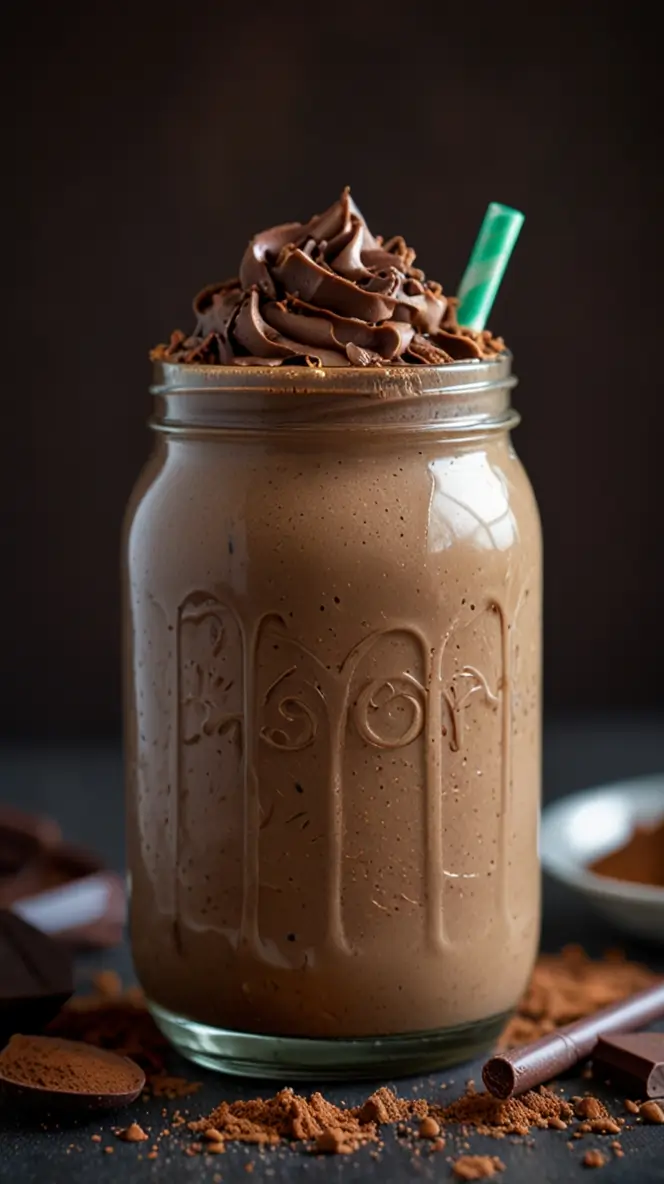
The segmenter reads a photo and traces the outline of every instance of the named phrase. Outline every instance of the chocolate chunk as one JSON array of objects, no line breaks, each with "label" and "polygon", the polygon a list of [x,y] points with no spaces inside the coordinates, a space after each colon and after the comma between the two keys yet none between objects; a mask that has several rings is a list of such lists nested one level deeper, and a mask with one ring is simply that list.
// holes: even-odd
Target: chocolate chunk
[{"label": "chocolate chunk", "polygon": [[639,1096],[650,1098],[664,1097],[664,1032],[642,1032],[611,1035],[600,1038],[593,1054],[593,1068],[596,1076],[607,1077],[632,1087]]},{"label": "chocolate chunk", "polygon": [[56,1014],[73,993],[72,960],[67,950],[7,910],[0,910],[0,1048],[14,1032],[30,1033],[39,1032]]},{"label": "chocolate chunk", "polygon": [[10,806],[2,805],[0,809],[0,893],[2,889],[2,883],[5,878],[13,876],[26,864],[45,850],[53,847],[59,843],[61,837],[58,825],[52,820],[44,816],[27,814]]},{"label": "chocolate chunk", "polygon": [[124,883],[116,873],[103,873],[100,859],[90,851],[62,842],[59,826],[49,818],[30,814],[8,807],[0,807],[0,909],[10,909],[43,932],[78,946],[103,948],[118,944],[122,938],[126,907]]},{"label": "chocolate chunk", "polygon": [[106,948],[119,944],[122,939],[126,913],[126,900],[124,882],[116,873],[107,872],[76,879],[72,882],[23,899],[14,904],[12,911],[39,930],[59,940],[81,947]]}]

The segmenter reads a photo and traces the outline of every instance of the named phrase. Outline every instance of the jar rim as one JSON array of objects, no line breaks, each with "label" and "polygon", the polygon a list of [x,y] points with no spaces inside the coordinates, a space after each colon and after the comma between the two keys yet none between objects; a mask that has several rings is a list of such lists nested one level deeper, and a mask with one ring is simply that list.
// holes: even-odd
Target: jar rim
[{"label": "jar rim", "polygon": [[189,392],[230,394],[244,392],[265,396],[301,395],[348,396],[386,400],[439,394],[452,395],[456,392],[467,394],[514,386],[518,380],[511,374],[512,354],[506,350],[494,357],[486,359],[471,359],[435,366],[406,365],[389,367],[332,367],[207,365],[161,361],[154,363],[154,380],[149,390],[154,396],[185,395]]}]

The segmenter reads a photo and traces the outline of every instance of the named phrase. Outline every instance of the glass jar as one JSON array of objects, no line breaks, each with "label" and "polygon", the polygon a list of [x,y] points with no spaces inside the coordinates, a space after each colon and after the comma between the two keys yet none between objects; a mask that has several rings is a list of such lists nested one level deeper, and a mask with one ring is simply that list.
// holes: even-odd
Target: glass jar
[{"label": "glass jar", "polygon": [[394,370],[317,370],[161,365],[156,378],[155,447],[131,499],[126,526],[126,734],[132,934],[135,965],[157,1023],[185,1056],[225,1071],[290,1079],[370,1076],[420,1071],[470,1057],[490,1045],[524,989],[533,965],[539,930],[539,863],[541,557],[539,520],[532,490],[508,435],[518,418],[510,406],[511,358]]}]

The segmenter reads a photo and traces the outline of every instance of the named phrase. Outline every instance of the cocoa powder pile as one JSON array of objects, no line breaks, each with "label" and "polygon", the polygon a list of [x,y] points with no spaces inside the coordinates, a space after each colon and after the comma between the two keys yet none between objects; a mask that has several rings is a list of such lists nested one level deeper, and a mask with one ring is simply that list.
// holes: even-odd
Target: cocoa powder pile
[{"label": "cocoa powder pile", "polygon": [[660,887],[664,887],[664,819],[656,826],[637,826],[625,844],[609,853],[590,865],[590,870],[596,874],[629,882]]},{"label": "cocoa powder pile", "polygon": [[212,1130],[221,1142],[241,1142],[275,1146],[282,1141],[313,1143],[313,1149],[321,1152],[348,1153],[369,1142],[377,1142],[379,1125],[396,1123],[415,1117],[426,1117],[429,1105],[424,1101],[410,1102],[399,1098],[387,1088],[380,1088],[359,1107],[350,1108],[335,1106],[317,1092],[307,1098],[296,1094],[290,1089],[283,1089],[272,1098],[222,1103],[205,1118],[188,1124],[191,1131],[209,1137]]},{"label": "cocoa powder pile", "polygon": [[[419,1100],[401,1099],[385,1086],[375,1092],[360,1106],[350,1108],[332,1104],[318,1092],[306,1098],[284,1088],[272,1098],[222,1103],[206,1117],[188,1124],[191,1132],[208,1143],[220,1145],[236,1142],[250,1143],[265,1147],[288,1143],[306,1143],[314,1153],[349,1153],[368,1143],[379,1142],[381,1125],[396,1125],[400,1134],[414,1136],[416,1132],[405,1124],[416,1121],[418,1138],[430,1140],[446,1127],[456,1128],[465,1136],[471,1127],[475,1133],[500,1139],[510,1135],[526,1136],[534,1129],[565,1130],[576,1121],[575,1139],[587,1133],[620,1135],[621,1126],[598,1099],[591,1096],[577,1097],[568,1101],[544,1086],[518,1097],[502,1102],[485,1093],[476,1093],[472,1085],[465,1095],[446,1107]],[[495,1157],[462,1157],[479,1162],[471,1167],[479,1172],[480,1161],[494,1161],[493,1172],[501,1170]],[[445,1139],[436,1138],[430,1149],[437,1151],[445,1149]],[[196,1147],[199,1151],[210,1150],[197,1142]],[[483,1178],[471,1175],[462,1178]]]},{"label": "cocoa powder pile", "polygon": [[[444,1150],[445,1140],[425,1132],[469,1131],[500,1138],[510,1135],[522,1137],[538,1127],[562,1131],[574,1123],[573,1138],[589,1133],[619,1133],[621,1127],[596,1098],[574,1098],[569,1102],[545,1086],[504,1103],[473,1089],[448,1106],[399,1098],[387,1088],[379,1089],[357,1107],[336,1106],[318,1093],[306,1098],[286,1088],[270,1098],[221,1103],[211,1113],[188,1125],[196,1138],[186,1153],[219,1152],[229,1143],[242,1142],[267,1147],[286,1143],[305,1143],[312,1151],[344,1154],[379,1141],[381,1125],[396,1125],[399,1134],[424,1141],[432,1152]],[[542,955],[538,961],[527,992],[502,1037],[501,1046],[514,1048],[654,983],[658,977],[643,966],[628,961],[615,952],[598,961],[590,960],[580,948],[569,946],[559,955]],[[164,1062],[165,1040],[150,1017],[140,990],[124,991],[117,976],[109,972],[97,977],[92,995],[72,1000],[50,1028],[51,1033],[81,1040],[131,1056],[145,1067],[153,1095],[180,1098],[198,1088],[198,1083],[166,1074]],[[499,1160],[485,1156],[464,1156],[454,1164],[469,1162],[456,1173],[459,1178],[485,1178],[459,1173],[486,1170],[492,1174],[503,1170]]]},{"label": "cocoa powder pile", "polygon": [[[204,1134],[212,1129],[221,1143],[240,1141],[274,1145],[282,1141],[310,1141],[315,1151],[346,1152],[379,1138],[379,1127],[429,1118],[440,1128],[455,1127],[498,1138],[527,1135],[534,1129],[564,1130],[576,1121],[575,1138],[587,1133],[620,1134],[621,1126],[595,1097],[564,1099],[544,1085],[519,1097],[502,1102],[473,1088],[447,1107],[397,1098],[388,1088],[376,1091],[362,1106],[349,1109],[332,1105],[318,1093],[307,1099],[285,1089],[271,1099],[256,1099],[249,1102],[222,1103],[211,1114],[190,1126],[193,1131]],[[658,977],[642,965],[626,961],[621,954],[610,952],[603,960],[591,961],[580,947],[569,946],[559,955],[542,955],[538,961],[528,989],[515,1016],[503,1032],[502,1047],[511,1047],[531,1041],[563,1024],[589,1014],[656,982]],[[464,1157],[483,1161],[488,1157]],[[493,1173],[503,1169],[493,1165]]]},{"label": "cocoa powder pile", "polygon": [[517,1047],[531,1042],[563,1025],[591,1014],[657,982],[660,977],[641,964],[627,961],[619,951],[608,952],[602,960],[591,960],[581,947],[570,945],[556,955],[539,955],[529,986],[517,1009],[515,1016],[508,1022],[500,1040],[500,1046],[504,1048]]},{"label": "cocoa powder pile", "polygon": [[[567,1124],[575,1118],[572,1104],[543,1086],[515,1098],[501,1101],[486,1093],[476,1093],[472,1087],[462,1098],[441,1109],[431,1106],[431,1112],[442,1125],[454,1124],[474,1128],[477,1133],[500,1138],[510,1134],[525,1136],[534,1128],[566,1129]],[[608,1119],[608,1112],[598,1103],[602,1115]]]},{"label": "cocoa powder pile", "polygon": [[74,1040],[78,1040],[128,1056],[140,1063],[146,1072],[159,1072],[163,1070],[164,1058],[167,1042],[155,1024],[146,1007],[142,991],[135,987],[124,989],[118,975],[112,971],[102,971],[92,979],[93,990],[88,994],[72,998],[48,1027],[48,1034]]},{"label": "cocoa powder pile", "polygon": [[47,1029],[49,1035],[79,1041],[116,1052],[130,1058],[140,1064],[146,1073],[148,1089],[154,1096],[172,1100],[192,1095],[201,1088],[201,1083],[181,1076],[167,1073],[164,1064],[164,1055],[168,1047],[167,1041],[157,1027],[147,1009],[142,991],[136,987],[124,989],[118,975],[112,971],[102,971],[92,979],[93,990],[89,994],[72,998]]}]

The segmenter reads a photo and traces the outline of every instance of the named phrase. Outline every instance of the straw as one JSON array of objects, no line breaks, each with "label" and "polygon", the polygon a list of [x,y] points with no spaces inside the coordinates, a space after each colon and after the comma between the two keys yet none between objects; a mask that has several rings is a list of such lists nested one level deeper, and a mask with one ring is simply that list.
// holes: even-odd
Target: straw
[{"label": "straw", "polygon": [[522,212],[493,201],[488,207],[458,291],[460,303],[457,313],[460,324],[476,330],[484,329],[513,249],[524,221]]}]

